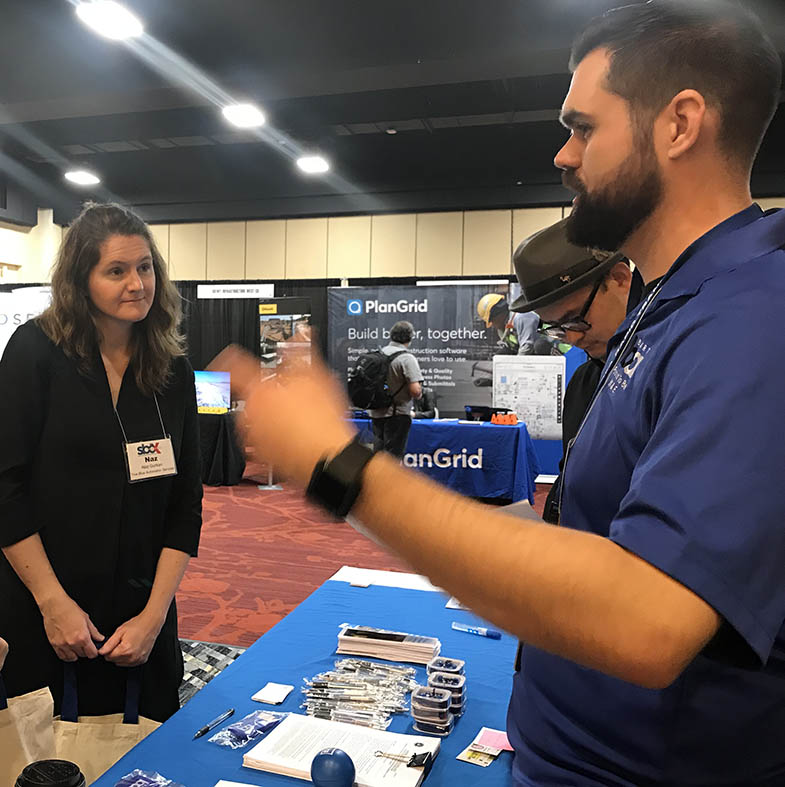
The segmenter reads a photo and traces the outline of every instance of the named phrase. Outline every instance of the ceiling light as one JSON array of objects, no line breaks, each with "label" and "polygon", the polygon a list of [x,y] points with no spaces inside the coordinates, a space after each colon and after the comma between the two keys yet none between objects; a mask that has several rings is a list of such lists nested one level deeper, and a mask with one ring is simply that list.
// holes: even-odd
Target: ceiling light
[{"label": "ceiling light", "polygon": [[73,170],[65,173],[65,178],[72,183],[82,186],[95,185],[101,183],[100,179],[94,174],[85,170]]},{"label": "ceiling light", "polygon": [[394,135],[398,133],[396,129],[393,127],[388,127],[385,132],[389,135]]},{"label": "ceiling light", "polygon": [[317,174],[327,172],[330,168],[330,166],[326,159],[320,156],[305,156],[297,159],[297,166],[304,172],[310,174]]},{"label": "ceiling light", "polygon": [[81,2],[76,8],[76,12],[80,20],[100,35],[115,40],[122,40],[140,36],[143,32],[143,26],[140,20],[123,6],[113,0],[95,0],[91,2]]},{"label": "ceiling light", "polygon": [[241,128],[251,128],[263,125],[266,121],[264,114],[255,106],[247,103],[230,105],[223,108],[222,113],[226,119],[234,125]]}]

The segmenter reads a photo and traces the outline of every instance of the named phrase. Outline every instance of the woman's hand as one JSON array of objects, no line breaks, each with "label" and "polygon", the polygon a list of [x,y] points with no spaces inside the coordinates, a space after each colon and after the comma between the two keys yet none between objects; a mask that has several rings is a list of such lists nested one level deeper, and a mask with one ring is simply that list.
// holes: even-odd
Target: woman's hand
[{"label": "woman's hand", "polygon": [[61,660],[71,662],[83,657],[94,659],[98,654],[95,642],[100,644],[105,638],[96,628],[86,613],[67,594],[63,593],[42,603],[40,607],[48,640]]},{"label": "woman's hand", "polygon": [[164,622],[164,618],[155,616],[148,612],[144,611],[120,625],[100,649],[98,653],[108,661],[123,667],[134,667],[146,663]]}]

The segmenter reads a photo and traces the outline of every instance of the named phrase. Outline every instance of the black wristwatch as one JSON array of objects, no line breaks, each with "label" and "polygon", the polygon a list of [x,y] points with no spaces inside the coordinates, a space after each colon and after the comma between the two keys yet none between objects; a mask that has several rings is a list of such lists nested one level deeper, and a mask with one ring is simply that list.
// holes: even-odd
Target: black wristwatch
[{"label": "black wristwatch", "polygon": [[356,501],[362,487],[362,474],[366,465],[375,454],[372,450],[355,439],[333,458],[320,460],[315,467],[306,491],[306,497],[341,519],[347,515]]}]

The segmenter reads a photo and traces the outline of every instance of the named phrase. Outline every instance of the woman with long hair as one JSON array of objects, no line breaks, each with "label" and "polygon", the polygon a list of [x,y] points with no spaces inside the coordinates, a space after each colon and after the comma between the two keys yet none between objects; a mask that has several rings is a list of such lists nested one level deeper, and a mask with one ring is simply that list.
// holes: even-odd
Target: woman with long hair
[{"label": "woman with long hair", "polygon": [[0,362],[0,629],[11,646],[3,674],[10,696],[50,685],[58,708],[62,694],[63,662],[76,662],[80,715],[98,715],[123,710],[127,668],[142,665],[141,713],[162,721],[178,709],[178,690],[183,670],[173,598],[191,555],[196,555],[201,523],[201,494],[198,430],[193,372],[184,354],[179,297],[148,227],[136,214],[117,204],[88,205],[66,232],[53,270],[51,307],[16,330]]}]

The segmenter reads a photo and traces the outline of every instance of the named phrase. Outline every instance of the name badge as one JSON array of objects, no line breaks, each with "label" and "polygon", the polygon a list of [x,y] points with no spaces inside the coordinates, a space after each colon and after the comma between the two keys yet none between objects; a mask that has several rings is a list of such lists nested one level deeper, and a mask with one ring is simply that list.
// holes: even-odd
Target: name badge
[{"label": "name badge", "polygon": [[171,438],[167,436],[144,441],[124,443],[129,483],[133,483],[151,479],[177,475],[177,470]]}]

